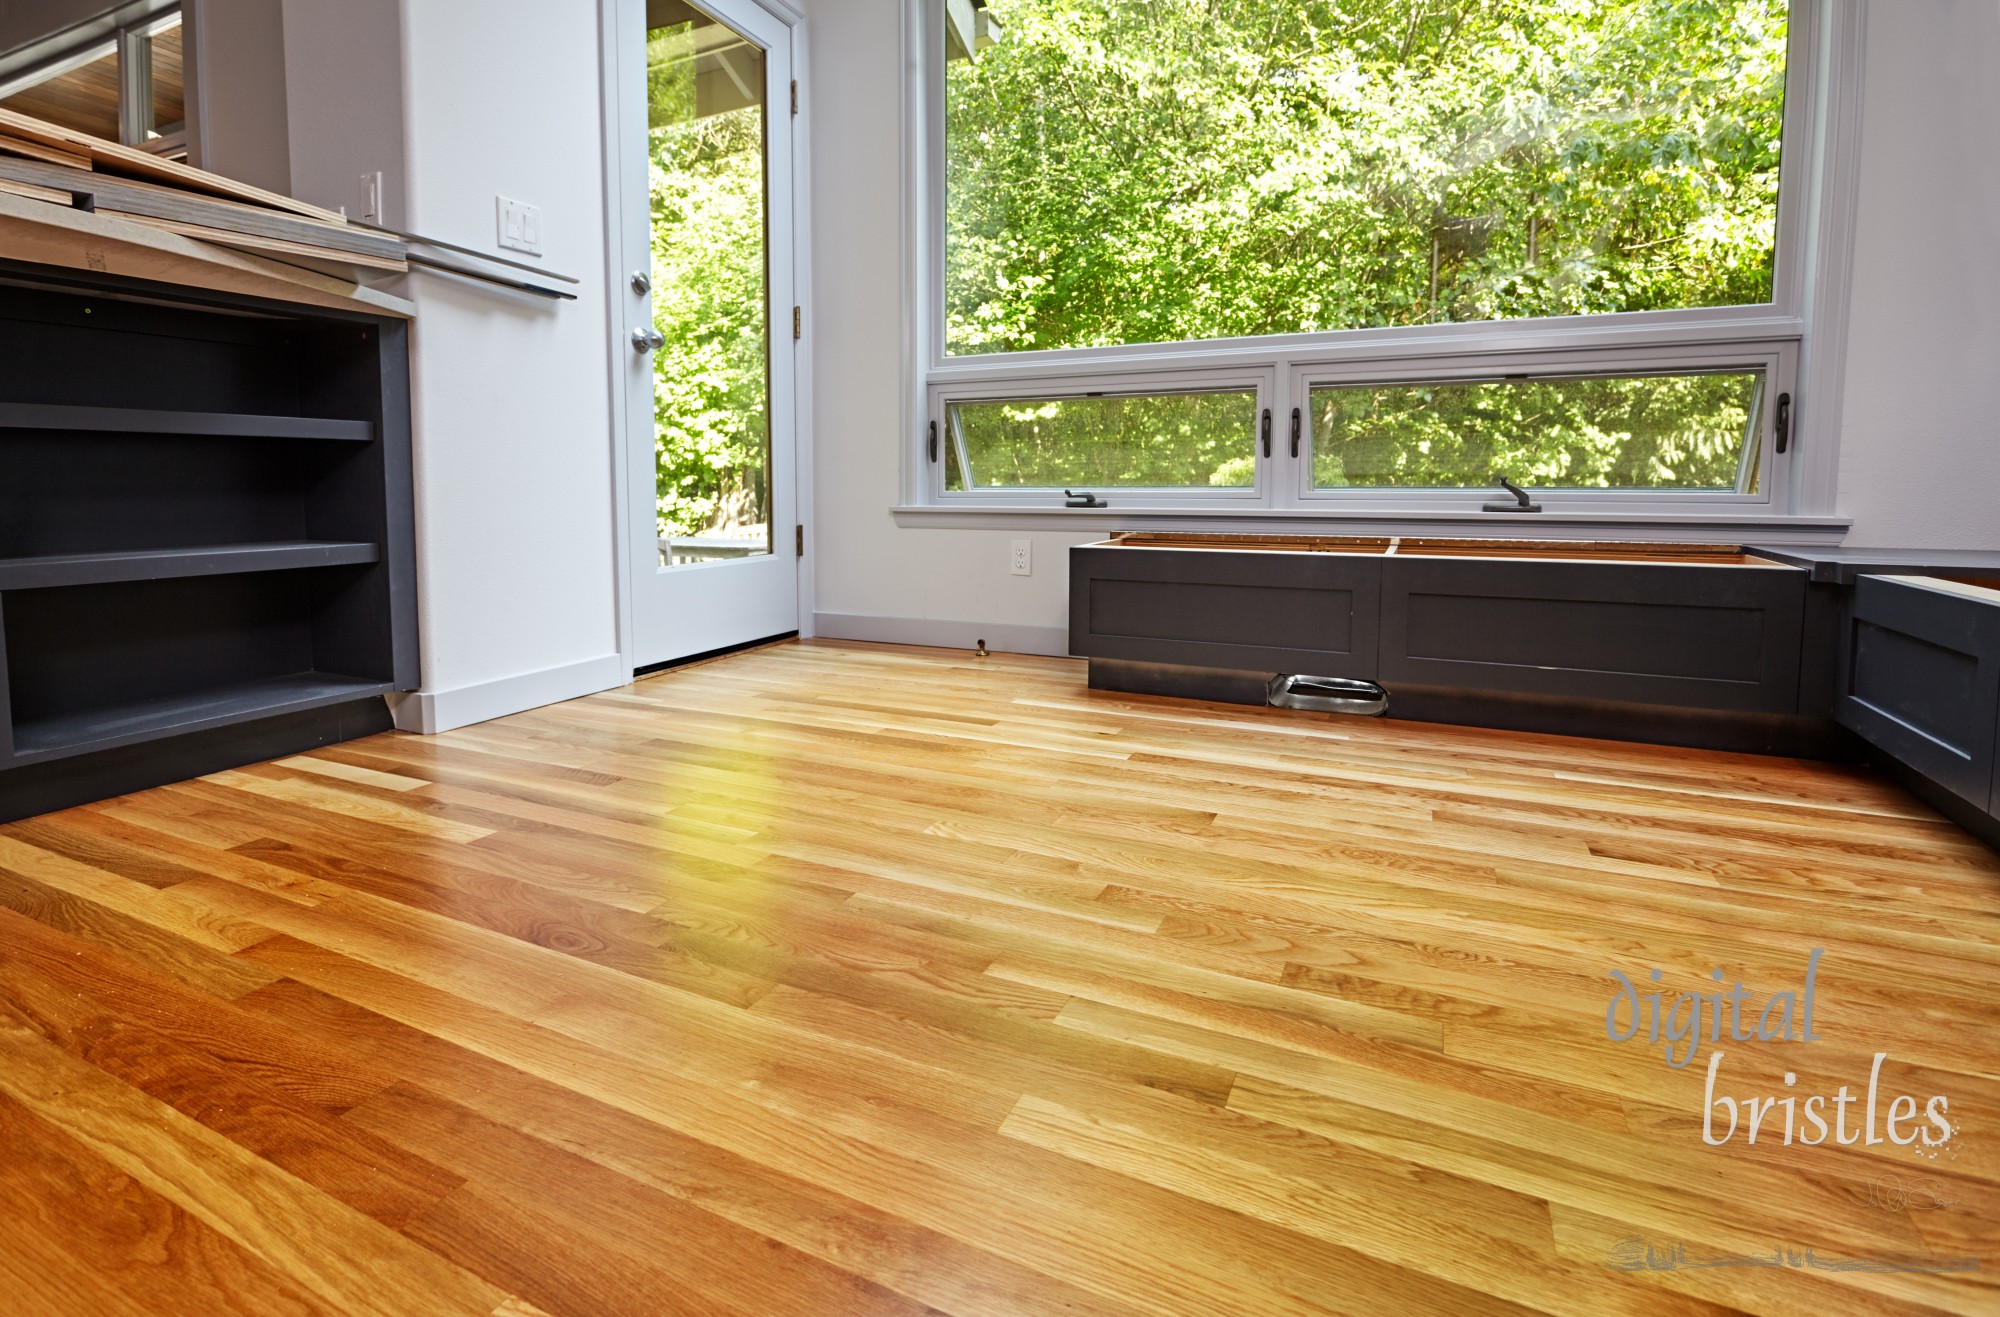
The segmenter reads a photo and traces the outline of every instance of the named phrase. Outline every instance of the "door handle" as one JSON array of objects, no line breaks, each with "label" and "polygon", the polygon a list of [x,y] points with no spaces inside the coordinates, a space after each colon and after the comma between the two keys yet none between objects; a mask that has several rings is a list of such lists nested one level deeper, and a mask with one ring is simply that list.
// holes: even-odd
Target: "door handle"
[{"label": "door handle", "polygon": [[630,338],[635,351],[642,354],[656,350],[663,346],[665,341],[664,336],[656,329],[651,327],[633,328]]}]

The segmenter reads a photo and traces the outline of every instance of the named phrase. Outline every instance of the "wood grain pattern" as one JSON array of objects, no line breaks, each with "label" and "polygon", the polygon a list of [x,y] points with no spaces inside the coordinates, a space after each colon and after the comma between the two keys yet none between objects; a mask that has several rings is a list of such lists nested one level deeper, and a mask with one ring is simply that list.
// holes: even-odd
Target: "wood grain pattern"
[{"label": "wood grain pattern", "polygon": [[10,259],[316,306],[407,318],[415,312],[412,303],[350,280],[171,233],[109,215],[99,215],[34,201],[10,189],[0,190],[0,240]]},{"label": "wood grain pattern", "polygon": [[182,188],[296,214],[330,224],[345,225],[344,215],[110,140],[74,130],[0,106],[0,126],[9,136],[83,156],[98,170],[168,183]]},{"label": "wood grain pattern", "polygon": [[[811,642],[765,648],[440,737],[379,736],[0,828],[0,1280],[37,1314],[1029,1314],[1994,1313],[2000,1302],[2000,859],[1885,781],[1852,767],[1091,693],[1078,662]],[[1932,1158],[1889,1143],[1704,1145],[1701,1118],[1709,1050],[1731,1097],[1864,1090],[1877,1052],[1884,1094],[1947,1095],[1961,1134]],[[1740,979],[1756,997],[1797,989],[1810,950],[1821,947],[1813,1044],[1705,1039],[1698,1065],[1670,1069],[1656,1045],[1605,1038],[1612,968],[1675,993]],[[1654,1265],[1621,1269],[1643,1239]]]}]

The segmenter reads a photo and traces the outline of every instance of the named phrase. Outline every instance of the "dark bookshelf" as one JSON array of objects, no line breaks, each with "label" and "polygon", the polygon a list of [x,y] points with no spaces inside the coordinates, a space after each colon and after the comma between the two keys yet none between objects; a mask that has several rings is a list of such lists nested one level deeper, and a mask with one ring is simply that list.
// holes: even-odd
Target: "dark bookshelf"
[{"label": "dark bookshelf", "polygon": [[0,262],[0,822],[388,728],[386,695],[418,686],[407,370],[407,324],[394,316],[306,307]]}]

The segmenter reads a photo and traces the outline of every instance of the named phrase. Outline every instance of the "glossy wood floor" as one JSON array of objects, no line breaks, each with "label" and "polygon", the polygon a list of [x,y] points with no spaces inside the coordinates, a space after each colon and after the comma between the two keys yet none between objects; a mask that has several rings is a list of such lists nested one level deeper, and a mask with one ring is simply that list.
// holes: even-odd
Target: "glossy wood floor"
[{"label": "glossy wood floor", "polygon": [[[1894,788],[1844,767],[1089,693],[1078,662],[795,643],[648,679],[627,689],[433,738],[391,735],[0,828],[0,1308],[10,1314],[1092,1314],[1868,1313],[2000,1312],[2000,860]],[[1704,1066],[1723,1050],[1719,1093],[1862,1093],[1881,1050],[1880,1094],[1946,1095],[1957,1138],[1928,1157],[1890,1143],[1816,1146],[1702,1142]],[[1815,1042],[1714,1042],[1678,1071],[1644,1040],[1608,1041],[1609,970],[1694,991],[1717,966],[1758,1000],[1800,982],[1817,946]]]}]

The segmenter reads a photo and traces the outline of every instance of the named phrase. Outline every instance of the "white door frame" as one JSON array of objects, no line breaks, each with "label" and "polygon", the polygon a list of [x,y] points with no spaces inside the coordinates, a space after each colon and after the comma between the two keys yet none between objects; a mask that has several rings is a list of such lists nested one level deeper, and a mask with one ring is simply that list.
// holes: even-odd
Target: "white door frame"
[{"label": "white door frame", "polygon": [[[611,519],[618,658],[628,673],[635,665],[636,586],[640,573],[656,571],[652,562],[635,561],[629,428],[635,421],[627,373],[635,304],[628,286],[625,253],[634,249],[634,182],[627,163],[642,153],[623,114],[622,41],[644,42],[644,0],[599,0],[601,109],[606,263],[606,354],[610,412]],[[813,340],[810,252],[808,68],[805,14],[784,0],[748,0],[787,27],[790,57],[799,96],[791,118],[790,228],[793,303],[802,307],[802,334],[791,346],[796,521],[805,527],[804,554],[797,557],[798,632],[802,638],[815,634],[815,541],[811,347]],[[791,535],[772,525],[773,552],[792,552]],[[773,337],[782,342],[783,324],[772,324]]]}]

